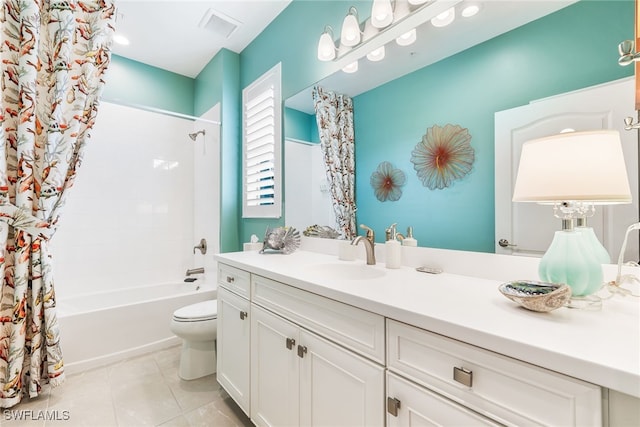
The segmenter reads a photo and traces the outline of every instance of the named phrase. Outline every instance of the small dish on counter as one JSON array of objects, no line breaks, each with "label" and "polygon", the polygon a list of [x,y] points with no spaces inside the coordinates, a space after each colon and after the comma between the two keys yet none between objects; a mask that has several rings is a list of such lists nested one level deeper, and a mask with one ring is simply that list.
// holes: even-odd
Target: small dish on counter
[{"label": "small dish on counter", "polygon": [[560,284],[520,280],[506,283],[499,286],[499,290],[504,296],[530,310],[538,312],[548,312],[563,306],[567,304],[571,298],[571,288],[565,284]]}]

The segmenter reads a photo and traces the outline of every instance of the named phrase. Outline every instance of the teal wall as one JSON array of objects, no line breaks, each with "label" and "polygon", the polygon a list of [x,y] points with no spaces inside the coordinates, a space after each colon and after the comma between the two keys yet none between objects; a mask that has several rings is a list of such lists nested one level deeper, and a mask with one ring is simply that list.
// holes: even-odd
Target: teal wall
[{"label": "teal wall", "polygon": [[284,108],[284,132],[285,138],[294,139],[308,142],[319,143],[319,136],[316,119],[315,115],[307,114],[298,110],[288,108]]},{"label": "teal wall", "polygon": [[[617,64],[617,46],[619,42],[633,37],[633,1],[605,2],[583,1],[449,58],[354,98],[354,116],[356,143],[356,163],[357,221],[381,231],[396,221],[401,232],[413,225],[415,238],[423,246],[494,252],[494,113],[525,104],[533,100],[629,76],[633,73],[632,67],[622,67]],[[472,170],[466,177],[443,190],[430,190],[422,185],[410,161],[411,153],[429,127],[448,123],[467,128],[472,137],[471,144],[475,151],[475,162]],[[368,179],[380,163],[386,160],[405,172],[407,179],[401,199],[396,202],[380,202],[376,198]]]},{"label": "teal wall", "polygon": [[103,92],[102,99],[118,103],[151,107],[158,109],[189,115],[193,115],[194,109],[194,80],[190,78],[113,54],[107,74],[107,82]]},{"label": "teal wall", "polygon": [[[357,170],[356,174],[357,220],[381,231],[392,222],[398,221],[401,229],[412,224],[420,244],[435,247],[452,247],[493,252],[493,219],[493,117],[495,112],[527,103],[534,99],[632,75],[633,68],[617,66],[617,44],[633,36],[634,1],[600,1],[584,0],[556,13],[354,98]],[[241,219],[241,90],[277,63],[282,62],[282,98],[287,98],[338,70],[333,62],[323,63],[315,59],[317,41],[326,23],[338,29],[350,5],[356,5],[360,11],[368,9],[371,0],[341,1],[294,0],[240,55],[224,49],[193,79],[116,56],[112,60],[103,98],[112,101],[141,105],[198,116],[220,102],[222,121],[221,176],[221,244],[223,252],[237,250],[253,234],[262,235],[267,225],[284,224],[284,220]],[[410,152],[431,125],[458,124],[469,129],[477,158],[473,170],[465,179],[444,190],[429,191],[418,181],[410,161]],[[378,203],[369,184],[369,177],[381,160],[388,160],[406,172],[408,178],[402,198],[397,202]],[[393,109],[380,107],[393,104]]]},{"label": "teal wall", "polygon": [[223,48],[205,67],[198,75],[195,80],[195,97],[194,101],[196,117],[201,115],[217,104],[221,104],[221,161],[220,180],[221,184],[220,193],[221,200],[220,213],[220,245],[221,252],[235,251],[241,249],[240,230],[241,200],[241,95],[241,89],[239,81],[240,71],[240,60],[239,55]]}]

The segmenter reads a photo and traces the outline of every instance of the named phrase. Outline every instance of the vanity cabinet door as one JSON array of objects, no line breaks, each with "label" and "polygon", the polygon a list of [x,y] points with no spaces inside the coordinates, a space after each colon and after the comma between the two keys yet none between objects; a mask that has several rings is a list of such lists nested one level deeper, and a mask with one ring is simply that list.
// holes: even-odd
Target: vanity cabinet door
[{"label": "vanity cabinet door", "polygon": [[217,380],[248,416],[250,414],[250,324],[249,315],[250,305],[249,301],[219,286],[217,296],[218,306],[217,329]]},{"label": "vanity cabinet door", "polygon": [[363,426],[372,427],[384,425],[384,368],[354,353],[301,328],[299,353],[300,361],[300,426]]},{"label": "vanity cabinet door", "polygon": [[392,373],[387,373],[387,427],[414,426],[499,426],[489,419],[466,408],[442,396]]},{"label": "vanity cabinet door", "polygon": [[298,425],[299,415],[299,359],[297,355],[299,328],[292,323],[255,305],[252,305],[251,333],[251,419],[258,426],[293,426]]}]

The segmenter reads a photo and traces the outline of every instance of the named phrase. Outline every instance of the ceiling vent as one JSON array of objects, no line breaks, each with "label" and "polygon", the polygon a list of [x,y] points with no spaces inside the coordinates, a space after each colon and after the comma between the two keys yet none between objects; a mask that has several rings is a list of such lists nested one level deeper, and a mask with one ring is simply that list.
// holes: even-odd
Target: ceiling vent
[{"label": "ceiling vent", "polygon": [[225,14],[210,8],[207,11],[201,20],[198,26],[211,32],[217,36],[226,39],[230,37],[238,28],[242,23],[232,18]]}]

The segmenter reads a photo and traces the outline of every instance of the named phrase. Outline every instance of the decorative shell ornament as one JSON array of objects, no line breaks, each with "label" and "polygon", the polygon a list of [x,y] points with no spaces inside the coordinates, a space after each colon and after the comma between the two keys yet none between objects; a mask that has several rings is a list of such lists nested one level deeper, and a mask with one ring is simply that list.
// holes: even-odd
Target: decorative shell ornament
[{"label": "decorative shell ornament", "polygon": [[327,226],[322,226],[315,224],[317,225],[312,225],[307,227],[303,232],[304,235],[308,237],[315,237],[322,238],[337,239],[340,234],[336,230],[331,227]]},{"label": "decorative shell ornament", "polygon": [[499,286],[499,290],[504,296],[513,301],[530,310],[540,312],[547,312],[556,309],[565,305],[570,301],[572,294],[571,289],[568,285],[534,281],[528,281],[521,280],[505,283]]},{"label": "decorative shell ornament", "polygon": [[260,251],[261,254],[267,251],[273,251],[280,252],[284,254],[289,254],[294,252],[300,245],[300,234],[294,227],[282,227],[272,228],[268,227],[266,231],[263,243],[263,247]]},{"label": "decorative shell ornament", "polygon": [[470,144],[471,138],[468,130],[457,125],[448,124],[443,127],[435,125],[431,127],[412,151],[411,161],[418,176],[424,186],[430,189],[441,189],[451,186],[454,181],[462,178],[471,171],[475,158],[475,153]]}]

